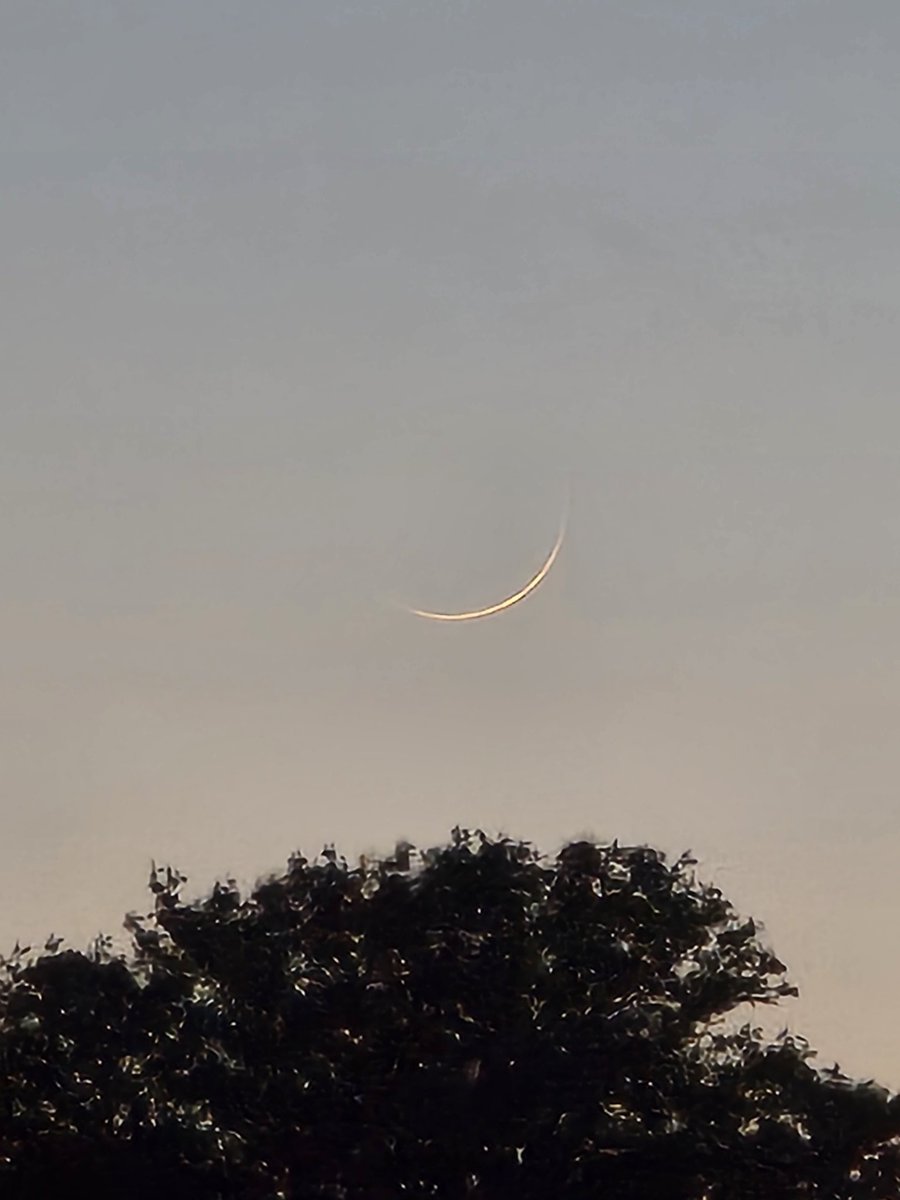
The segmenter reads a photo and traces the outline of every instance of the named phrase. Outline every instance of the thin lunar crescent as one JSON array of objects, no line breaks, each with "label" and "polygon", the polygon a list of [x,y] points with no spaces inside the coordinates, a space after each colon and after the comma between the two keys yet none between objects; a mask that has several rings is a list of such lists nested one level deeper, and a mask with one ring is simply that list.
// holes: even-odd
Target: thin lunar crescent
[{"label": "thin lunar crescent", "polygon": [[556,540],[546,560],[534,576],[520,589],[499,602],[483,608],[464,612],[446,613],[415,609],[409,610],[412,614],[426,619],[442,621],[468,621],[490,616],[510,608],[522,601],[541,584],[551,569],[559,553],[564,539],[566,523],[565,518],[562,523]]}]

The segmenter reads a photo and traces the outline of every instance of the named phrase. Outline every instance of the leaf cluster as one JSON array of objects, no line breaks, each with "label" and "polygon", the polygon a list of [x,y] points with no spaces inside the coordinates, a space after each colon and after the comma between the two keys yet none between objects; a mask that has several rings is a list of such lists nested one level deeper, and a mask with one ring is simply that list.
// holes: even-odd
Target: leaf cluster
[{"label": "leaf cluster", "polygon": [[102,938],[88,954],[49,946],[35,959],[18,950],[3,962],[0,1007],[0,1193],[11,1197],[66,1196],[76,1184],[85,1195],[100,1196],[385,1200],[403,1195],[455,1198],[517,1196],[524,1200],[737,1200],[815,1197],[824,1200],[886,1200],[900,1194],[900,1107],[885,1090],[814,1069],[806,1042],[786,1034],[770,1043],[750,1025],[728,1031],[723,1020],[741,1004],[772,1004],[795,991],[751,920],[741,920],[718,889],[698,883],[690,855],[671,863],[652,848],[572,842],[551,862],[526,843],[455,829],[448,845],[419,854],[403,842],[392,857],[351,867],[329,847],[313,862],[295,854],[283,875],[262,880],[245,898],[231,880],[191,903],[181,897],[185,877],[170,868],[151,872],[152,913],[125,918],[134,949],[118,956]]}]

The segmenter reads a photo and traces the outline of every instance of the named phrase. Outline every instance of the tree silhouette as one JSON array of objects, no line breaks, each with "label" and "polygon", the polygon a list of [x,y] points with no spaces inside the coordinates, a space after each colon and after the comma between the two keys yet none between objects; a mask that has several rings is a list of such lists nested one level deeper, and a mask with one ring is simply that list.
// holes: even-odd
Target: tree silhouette
[{"label": "tree silhouette", "polygon": [[528,844],[455,829],[449,845],[418,855],[404,842],[392,858],[351,867],[329,847],[315,863],[294,855],[283,876],[262,881],[245,899],[231,880],[196,902],[182,901],[183,876],[169,868],[151,872],[154,912],[125,918],[134,948],[126,957],[101,938],[87,955],[50,943],[36,959],[18,948],[4,963],[0,1008],[0,1193],[5,1197],[150,1197],[382,1200],[410,1197],[516,1197],[525,1200],[782,1200],[888,1200],[900,1194],[900,1102],[879,1087],[813,1068],[808,1044],[788,1034],[769,1042],[751,1025],[730,1029],[724,1019],[743,1003],[771,1004],[794,992],[780,963],[716,888],[697,883],[689,855],[671,864],[654,849],[576,842],[549,862]]}]

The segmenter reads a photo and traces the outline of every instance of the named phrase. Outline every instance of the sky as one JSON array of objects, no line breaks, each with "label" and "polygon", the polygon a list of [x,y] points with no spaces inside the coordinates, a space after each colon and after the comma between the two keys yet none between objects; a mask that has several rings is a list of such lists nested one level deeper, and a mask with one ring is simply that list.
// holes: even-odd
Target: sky
[{"label": "sky", "polygon": [[[148,911],[150,860],[179,866],[196,895],[230,874],[247,883],[283,867],[291,851],[389,852],[398,838],[435,846],[458,824],[529,839],[550,854],[580,835],[696,853],[702,877],[757,919],[802,992],[778,1017],[808,1037],[827,1063],[900,1089],[896,1028],[900,743],[900,410],[896,398],[900,288],[900,12],[894,0],[482,0],[191,0],[4,0],[0,45],[2,318],[0,322],[0,758],[4,835],[0,945],[63,934],[75,946],[119,928],[126,909]],[[565,545],[545,582],[519,606],[480,622],[437,625],[403,610],[480,607],[513,592],[540,567],[570,496]]]}]

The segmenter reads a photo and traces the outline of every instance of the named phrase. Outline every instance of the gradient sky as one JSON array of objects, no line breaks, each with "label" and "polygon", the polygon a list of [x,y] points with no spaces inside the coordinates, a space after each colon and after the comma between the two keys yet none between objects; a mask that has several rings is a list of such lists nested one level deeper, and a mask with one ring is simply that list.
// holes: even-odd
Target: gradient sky
[{"label": "gradient sky", "polygon": [[[3,393],[0,408],[0,744],[5,822],[1,944],[62,933],[78,945],[147,905],[150,857],[182,868],[195,895],[229,872],[247,882],[333,840],[346,854],[444,842],[455,823],[532,838],[549,853],[581,833],[697,853],[703,875],[759,920],[803,993],[783,1013],[832,1063],[900,1088],[896,1019],[900,832],[900,502],[898,374],[900,275],[900,9],[895,0],[356,0],[5,1],[0,42]],[[515,610],[479,623],[437,626],[405,615],[393,601],[438,609],[491,603],[527,580],[551,546],[568,489],[572,498],[568,540],[546,583]]]}]

